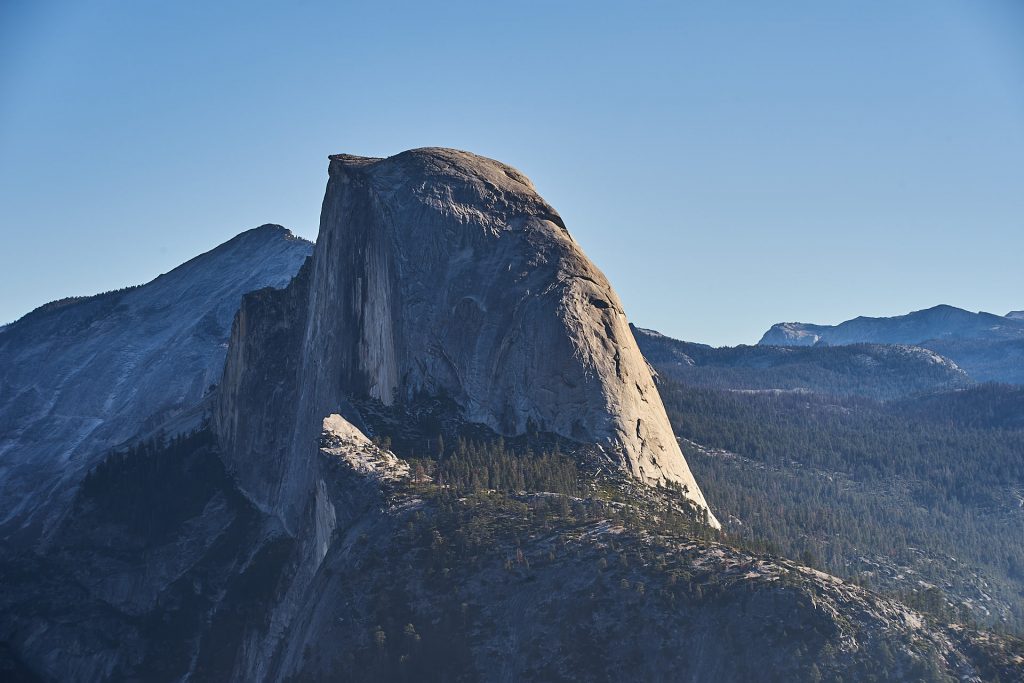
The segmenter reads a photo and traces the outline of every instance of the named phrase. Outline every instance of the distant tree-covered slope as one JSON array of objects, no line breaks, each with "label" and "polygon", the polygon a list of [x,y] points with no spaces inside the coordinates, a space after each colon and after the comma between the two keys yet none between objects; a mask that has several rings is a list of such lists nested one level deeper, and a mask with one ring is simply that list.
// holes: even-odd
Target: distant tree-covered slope
[{"label": "distant tree-covered slope", "polygon": [[746,538],[766,540],[785,555],[802,558],[826,570],[918,601],[949,618],[963,618],[1019,631],[1024,627],[1024,436],[1021,418],[1022,390],[994,385],[885,402],[861,397],[842,397],[819,393],[750,393],[685,385],[662,374],[661,394],[687,457],[725,528]]}]

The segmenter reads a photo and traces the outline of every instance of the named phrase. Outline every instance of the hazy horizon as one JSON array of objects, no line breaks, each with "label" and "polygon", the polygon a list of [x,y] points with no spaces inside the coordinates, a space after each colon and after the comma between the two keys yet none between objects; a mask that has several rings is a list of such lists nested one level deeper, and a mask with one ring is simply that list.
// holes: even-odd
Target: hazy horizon
[{"label": "hazy horizon", "polygon": [[787,321],[833,324],[859,315],[892,316],[943,304],[1001,314],[1024,308],[1024,56],[1024,6],[1010,1],[950,2],[737,4],[726,8],[653,4],[481,7],[477,5],[350,7],[308,2],[285,13],[263,3],[181,4],[154,7],[112,2],[8,2],[0,11],[0,200],[5,208],[0,322],[10,322],[45,302],[143,283],[253,226],[274,222],[315,240],[329,153],[385,156],[422,145],[456,147],[504,161],[527,173],[620,294],[632,322],[673,337],[716,345],[754,344],[771,324]]}]

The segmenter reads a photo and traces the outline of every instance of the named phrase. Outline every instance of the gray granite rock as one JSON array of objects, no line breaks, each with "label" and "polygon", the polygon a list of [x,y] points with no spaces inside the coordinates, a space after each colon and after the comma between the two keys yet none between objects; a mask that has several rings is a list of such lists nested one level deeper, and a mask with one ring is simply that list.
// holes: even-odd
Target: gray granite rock
[{"label": "gray granite rock", "polygon": [[[393,406],[423,395],[452,398],[467,421],[485,425],[503,435],[518,435],[533,429],[600,446],[615,465],[650,485],[679,484],[694,505],[708,507],[677,445],[647,363],[640,354],[619,299],[603,274],[589,261],[557,215],[523,174],[502,163],[457,150],[426,148],[382,159],[332,155],[319,235],[309,270],[287,292],[266,295],[291,301],[287,307],[266,301],[267,316],[256,320],[257,305],[244,305],[236,324],[217,412],[217,427],[229,461],[242,486],[259,506],[276,512],[290,528],[303,513],[315,477],[309,467],[325,415],[344,411],[346,400],[368,398]],[[281,421],[291,421],[293,429],[281,431]]]},{"label": "gray granite rock", "polygon": [[232,323],[243,295],[258,288],[286,286],[312,250],[312,245],[278,225],[267,225],[245,232],[144,285],[87,297],[70,298],[44,305],[0,329],[0,536],[20,535],[32,541],[60,515],[79,481],[112,447],[159,430],[192,429],[203,418],[201,405],[209,389],[220,380]]}]

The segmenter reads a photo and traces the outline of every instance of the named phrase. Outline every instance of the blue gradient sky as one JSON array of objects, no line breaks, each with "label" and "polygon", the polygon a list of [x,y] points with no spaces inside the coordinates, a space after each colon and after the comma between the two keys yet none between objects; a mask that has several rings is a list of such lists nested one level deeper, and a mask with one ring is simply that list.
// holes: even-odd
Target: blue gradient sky
[{"label": "blue gradient sky", "polygon": [[1001,313],[1024,307],[1024,3],[1014,0],[834,2],[499,3],[277,2],[58,2],[6,0],[0,6],[0,323],[47,301],[143,282],[249,227],[274,221],[314,239],[330,152],[383,155],[425,145],[455,146],[506,161],[527,173],[620,292],[632,321],[678,337],[717,344],[752,343],[776,321],[837,322],[860,314],[888,316],[943,303]]}]

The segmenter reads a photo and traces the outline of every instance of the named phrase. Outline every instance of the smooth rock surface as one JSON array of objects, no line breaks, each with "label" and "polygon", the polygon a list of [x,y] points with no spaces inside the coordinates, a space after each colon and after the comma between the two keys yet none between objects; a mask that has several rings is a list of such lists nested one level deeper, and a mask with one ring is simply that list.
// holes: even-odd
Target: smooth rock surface
[{"label": "smooth rock surface", "polygon": [[[383,159],[332,155],[319,235],[309,270],[286,292],[267,295],[265,303],[244,304],[235,328],[217,411],[217,426],[230,466],[258,506],[275,512],[292,528],[303,513],[314,478],[310,466],[325,415],[345,412],[347,400],[367,398],[392,406],[426,394],[453,399],[467,421],[486,425],[499,434],[516,435],[535,429],[602,446],[615,465],[650,485],[677,483],[696,506],[708,508],[676,442],[648,366],[638,350],[619,299],[602,273],[587,259],[558,216],[523,174],[501,163],[461,151],[428,147]],[[302,386],[301,395],[293,396],[288,386]],[[291,419],[292,431],[279,428]]]}]

